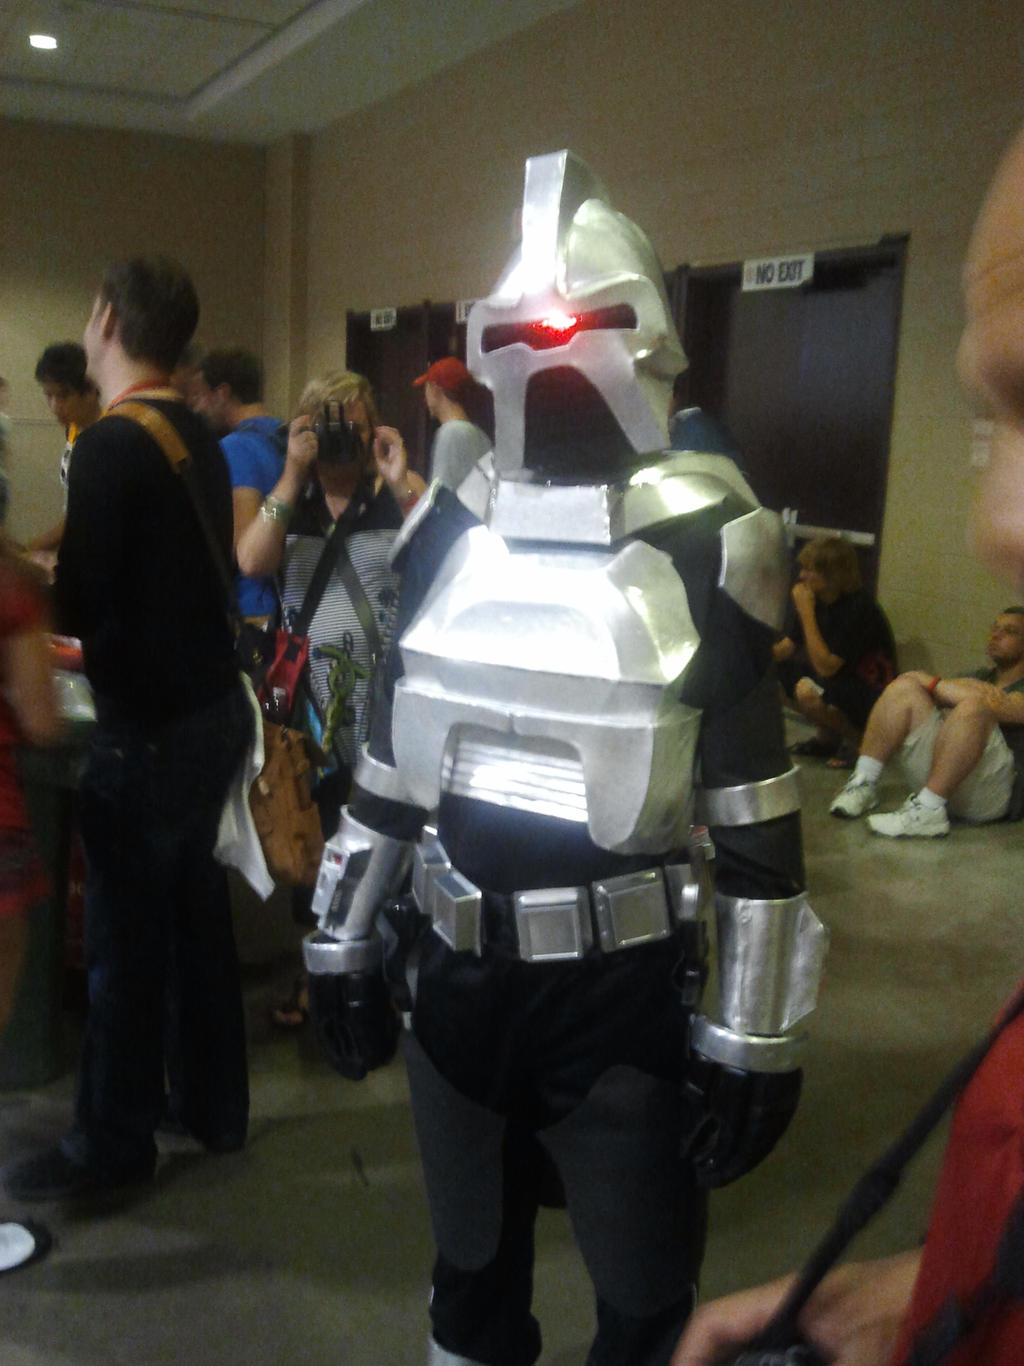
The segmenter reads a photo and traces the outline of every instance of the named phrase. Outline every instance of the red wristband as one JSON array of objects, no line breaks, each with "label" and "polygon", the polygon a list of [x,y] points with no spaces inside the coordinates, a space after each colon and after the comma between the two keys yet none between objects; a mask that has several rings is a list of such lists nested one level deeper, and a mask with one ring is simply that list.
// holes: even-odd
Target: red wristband
[{"label": "red wristband", "polygon": [[936,689],[941,680],[940,676],[935,676],[927,686],[926,690],[930,695],[934,695]]}]

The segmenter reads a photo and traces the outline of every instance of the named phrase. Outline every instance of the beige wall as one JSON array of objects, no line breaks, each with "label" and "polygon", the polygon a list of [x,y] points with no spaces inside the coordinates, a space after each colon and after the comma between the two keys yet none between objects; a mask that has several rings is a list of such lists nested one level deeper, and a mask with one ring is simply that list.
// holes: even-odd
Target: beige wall
[{"label": "beige wall", "polygon": [[265,156],[261,149],[216,146],[183,139],[4,120],[0,127],[0,372],[11,386],[13,507],[12,530],[23,538],[53,524],[62,512],[58,468],[64,437],[50,415],[32,373],[42,348],[53,340],[79,339],[101,273],[107,261],[130,254],[168,253],[185,263],[193,275],[202,301],[198,337],[208,344],[262,346]]},{"label": "beige wall", "polygon": [[266,176],[266,257],[264,275],[264,330],[265,402],[270,411],[285,416],[291,414],[306,379],[306,312],[309,188],[309,139],[300,135],[277,142],[268,150]]},{"label": "beige wall", "polygon": [[960,316],[957,275],[972,218],[1000,150],[1021,117],[1024,9],[1017,0],[863,0],[847,7],[820,0],[587,0],[486,53],[308,139],[292,138],[267,150],[13,122],[0,122],[0,371],[13,383],[15,532],[37,531],[60,511],[55,472],[61,442],[30,373],[45,342],[78,334],[104,261],[125,252],[169,250],[191,265],[203,301],[200,341],[263,348],[271,408],[288,410],[307,374],[343,361],[346,309],[477,296],[489,289],[512,247],[524,156],[570,145],[606,180],[618,206],[648,229],[666,267],[871,242],[888,232],[910,232],[880,591],[908,660],[951,670],[977,655],[981,625],[1010,594],[968,559],[963,526],[976,472],[969,467],[970,415],[957,390],[953,366]]},{"label": "beige wall", "polygon": [[958,270],[974,212],[1000,150],[1021,118],[1024,10],[1017,0],[861,0],[854,6],[821,0],[588,0],[485,54],[314,137],[310,162],[307,352],[310,369],[337,364],[344,352],[345,309],[477,296],[491,286],[511,246],[524,156],[570,144],[605,178],[617,205],[648,230],[666,267],[877,241],[886,232],[910,232],[880,591],[908,660],[949,670],[973,659],[984,645],[980,629],[1011,593],[971,564],[965,550],[964,520],[975,474],[969,467],[970,419],[954,383],[954,357],[959,325]]}]

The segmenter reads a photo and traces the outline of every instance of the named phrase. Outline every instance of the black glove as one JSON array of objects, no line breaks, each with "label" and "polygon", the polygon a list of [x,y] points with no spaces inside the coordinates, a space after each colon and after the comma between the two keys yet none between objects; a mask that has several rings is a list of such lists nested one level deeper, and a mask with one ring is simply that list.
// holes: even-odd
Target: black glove
[{"label": "black glove", "polygon": [[772,1150],[787,1127],[797,1107],[802,1083],[801,1069],[779,1074],[743,1071],[694,1057],[684,1091],[687,1115],[681,1155],[693,1163],[698,1183],[713,1188],[729,1184],[759,1164]]},{"label": "black glove", "polygon": [[386,983],[380,973],[313,973],[309,974],[309,1007],[319,1045],[327,1059],[342,1075],[353,1080],[362,1080],[370,1070],[386,1065],[395,1055],[401,1024]]}]

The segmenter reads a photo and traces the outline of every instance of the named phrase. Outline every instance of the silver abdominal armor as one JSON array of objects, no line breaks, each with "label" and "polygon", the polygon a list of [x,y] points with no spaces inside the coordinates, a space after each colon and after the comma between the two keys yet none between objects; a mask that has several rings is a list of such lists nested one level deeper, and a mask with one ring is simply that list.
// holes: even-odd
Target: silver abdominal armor
[{"label": "silver abdominal armor", "polygon": [[445,790],[515,809],[587,824],[593,842],[612,851],[661,853],[683,844],[690,822],[693,764],[701,713],[677,701],[680,682],[699,644],[684,587],[668,556],[639,541],[621,548],[540,546],[509,542],[481,526],[463,535],[401,643],[405,675],[396,688],[393,728],[394,755],[415,802],[432,811]]}]

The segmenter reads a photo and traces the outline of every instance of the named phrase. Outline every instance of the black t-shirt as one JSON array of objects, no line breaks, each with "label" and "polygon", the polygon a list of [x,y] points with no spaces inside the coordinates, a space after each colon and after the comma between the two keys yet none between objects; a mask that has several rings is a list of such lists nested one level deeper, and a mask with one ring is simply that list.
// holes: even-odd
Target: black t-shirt
[{"label": "black t-shirt", "polygon": [[[830,652],[844,661],[844,670],[858,675],[864,662],[877,656],[894,665],[895,647],[891,629],[883,610],[865,589],[857,589],[840,595],[833,603],[815,602],[815,615],[819,630]],[[796,644],[803,644],[803,630],[797,617],[792,638]]]},{"label": "black t-shirt", "polygon": [[[85,669],[95,695],[100,718],[155,726],[208,705],[237,685],[238,675],[222,586],[184,481],[171,467],[157,442],[137,423],[114,412],[84,431],[77,441],[70,473],[66,524],[58,561],[55,595],[60,629],[82,639]],[[226,563],[231,563],[232,515],[230,477],[220,447],[204,422],[181,402],[152,401],[175,426],[191,455],[201,493],[223,547]]]}]

